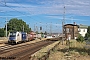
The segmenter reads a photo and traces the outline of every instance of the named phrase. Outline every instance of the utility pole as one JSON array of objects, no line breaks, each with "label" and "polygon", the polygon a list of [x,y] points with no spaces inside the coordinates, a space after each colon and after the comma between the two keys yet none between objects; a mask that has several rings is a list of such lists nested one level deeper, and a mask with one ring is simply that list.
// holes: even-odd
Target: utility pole
[{"label": "utility pole", "polygon": [[35,23],[34,26],[34,33],[36,29],[35,28]]},{"label": "utility pole", "polygon": [[24,31],[24,24],[23,26],[23,33]]},{"label": "utility pole", "polygon": [[41,23],[40,21],[40,34],[42,32],[42,28]]},{"label": "utility pole", "polygon": [[50,33],[52,36],[52,23],[51,21],[50,28]]},{"label": "utility pole", "polygon": [[64,31],[65,19],[65,5],[64,7],[64,11],[62,23],[62,44],[63,46],[63,42],[64,33],[63,29]]},{"label": "utility pole", "polygon": [[6,19],[6,39],[7,37],[7,17]]},{"label": "utility pole", "polygon": [[47,31],[47,26],[48,26],[46,22],[46,33]]},{"label": "utility pole", "polygon": [[62,26],[65,25],[65,5],[64,7],[64,12],[63,17]]},{"label": "utility pole", "polygon": [[36,22],[35,31],[36,33],[38,31],[37,24]]},{"label": "utility pole", "polygon": [[36,31],[38,34],[38,26],[36,26]]}]

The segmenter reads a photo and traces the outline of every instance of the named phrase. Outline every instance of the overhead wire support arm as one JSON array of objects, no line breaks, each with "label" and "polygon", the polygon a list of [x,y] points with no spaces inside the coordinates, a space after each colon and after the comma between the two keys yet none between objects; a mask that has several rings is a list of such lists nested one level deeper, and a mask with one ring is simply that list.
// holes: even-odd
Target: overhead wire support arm
[{"label": "overhead wire support arm", "polygon": [[[21,7],[25,9],[29,12],[30,12],[28,8],[24,6],[15,0],[13,0],[14,2],[20,5],[20,7]],[[34,18],[30,17],[31,18],[34,20],[36,20]]]},{"label": "overhead wire support arm", "polygon": [[[0,3],[9,8],[17,12],[30,18],[30,19],[37,20],[33,18],[26,14],[16,10],[17,9],[11,8],[13,7],[8,6],[6,0],[4,0],[4,4],[3,2],[0,2]],[[17,2],[18,1],[12,0],[14,1],[27,10],[28,11],[30,12],[29,9],[25,8],[27,7],[22,6],[23,5]]]},{"label": "overhead wire support arm", "polygon": [[7,5],[0,2],[1,4],[5,5],[5,6],[10,8],[17,12],[21,13],[21,14],[26,15],[22,13],[14,9]]},{"label": "overhead wire support arm", "polygon": [[5,4],[6,7],[6,1],[4,0]]},{"label": "overhead wire support arm", "polygon": [[18,4],[23,8],[24,8],[28,11],[30,12],[28,8],[27,10],[27,7],[21,5],[23,4],[21,4],[15,0],[12,1],[14,1]]},{"label": "overhead wire support arm", "polygon": [[[27,16],[29,16],[25,14],[16,10],[16,9],[9,7],[11,6],[6,5],[6,1],[5,4],[1,2],[0,3],[13,10],[23,15]],[[31,18],[30,15],[29,17]]]}]

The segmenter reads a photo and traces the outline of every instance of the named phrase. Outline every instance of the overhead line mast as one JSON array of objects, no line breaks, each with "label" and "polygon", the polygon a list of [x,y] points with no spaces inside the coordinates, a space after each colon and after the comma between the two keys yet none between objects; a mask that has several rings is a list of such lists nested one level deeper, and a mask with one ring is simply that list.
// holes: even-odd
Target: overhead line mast
[{"label": "overhead line mast", "polygon": [[63,27],[65,24],[65,5],[64,7],[64,11],[62,23],[62,33],[64,33],[64,29],[63,28],[65,27]]},{"label": "overhead line mast", "polygon": [[7,37],[7,17],[6,19],[6,39]]},{"label": "overhead line mast", "polygon": [[[65,19],[65,4],[64,6],[64,10],[63,15],[62,26],[62,44],[63,46],[64,35],[64,31]],[[64,5],[64,1],[62,0],[63,2]]]},{"label": "overhead line mast", "polygon": [[64,9],[63,14],[62,26],[65,25],[65,8],[66,8],[63,0],[62,0],[64,8],[63,6]]}]

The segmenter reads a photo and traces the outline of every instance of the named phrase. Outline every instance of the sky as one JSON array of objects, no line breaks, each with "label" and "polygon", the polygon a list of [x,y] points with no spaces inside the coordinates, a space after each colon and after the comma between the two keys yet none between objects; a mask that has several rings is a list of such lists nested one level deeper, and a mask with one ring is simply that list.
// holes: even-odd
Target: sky
[{"label": "sky", "polygon": [[13,18],[16,18],[21,19],[26,22],[29,26],[30,28],[31,26],[32,30],[36,31],[40,31],[40,26],[42,27],[42,31],[52,32],[56,32],[60,33],[62,30],[62,22],[64,19],[65,24],[73,24],[73,22],[76,22],[77,25],[80,25],[81,24],[90,26],[90,0],[0,0],[0,28],[1,28],[5,26],[5,21],[8,20],[8,21]]}]

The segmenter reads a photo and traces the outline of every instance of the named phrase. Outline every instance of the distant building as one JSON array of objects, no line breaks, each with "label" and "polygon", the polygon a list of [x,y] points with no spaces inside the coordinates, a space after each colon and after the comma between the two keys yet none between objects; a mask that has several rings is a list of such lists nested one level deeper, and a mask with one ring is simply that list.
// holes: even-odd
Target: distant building
[{"label": "distant building", "polygon": [[78,30],[80,34],[84,37],[86,36],[84,35],[88,32],[87,31],[88,26],[87,25],[83,25],[81,24],[80,23],[79,28]]},{"label": "distant building", "polygon": [[65,24],[63,28],[63,33],[65,34],[65,38],[68,39],[76,39],[78,36],[78,30],[79,26],[77,25],[76,25],[75,21],[74,24]]}]

